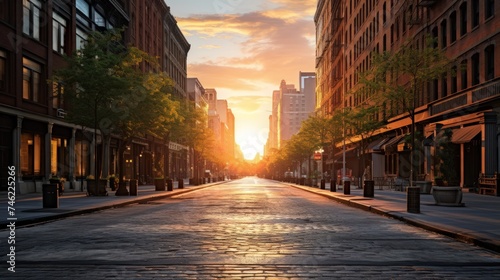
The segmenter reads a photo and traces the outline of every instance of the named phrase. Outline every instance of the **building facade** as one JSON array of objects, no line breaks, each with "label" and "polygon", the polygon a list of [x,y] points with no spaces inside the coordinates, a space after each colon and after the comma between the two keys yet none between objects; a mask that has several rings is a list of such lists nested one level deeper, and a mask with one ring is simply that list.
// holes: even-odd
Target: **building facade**
[{"label": "building facade", "polygon": [[[159,0],[146,7],[143,1],[123,0],[106,0],[98,1],[76,0],[69,1],[57,0],[28,0],[24,1],[0,1],[0,148],[1,168],[5,169],[10,165],[15,166],[18,171],[18,190],[23,193],[41,191],[41,187],[53,173],[68,179],[66,190],[83,190],[84,178],[96,170],[106,169],[107,175],[117,172],[117,150],[120,139],[112,138],[110,145],[110,161],[104,163],[98,161],[99,166],[95,166],[93,158],[101,158],[102,142],[100,135],[94,136],[94,130],[66,122],[64,118],[67,109],[63,99],[54,97],[62,88],[47,83],[53,72],[64,65],[63,54],[71,55],[74,51],[83,47],[89,32],[126,27],[123,39],[125,45],[129,43],[163,59],[164,70],[178,68],[171,76],[175,82],[177,95],[186,97],[186,59],[189,45],[178,28],[174,27],[175,21],[164,2]],[[125,177],[139,180],[144,183],[149,182],[153,178],[152,159],[155,152],[155,139],[145,136],[134,141],[126,157]],[[5,175],[0,175],[0,187],[6,190],[7,183]],[[170,42],[175,42],[175,46],[164,44],[166,36],[170,38]],[[165,62],[167,57],[175,62],[169,63]],[[159,148],[160,152],[165,152],[165,148]],[[145,64],[145,70],[150,69]]]},{"label": "building facade", "polygon": [[[429,83],[417,96],[415,110],[416,130],[423,138],[416,145],[421,146],[417,161],[419,165],[416,173],[421,177],[430,180],[439,175],[433,158],[436,143],[439,132],[449,128],[454,133],[451,141],[454,146],[456,161],[455,169],[459,175],[460,185],[465,188],[472,188],[477,184],[480,173],[491,176],[498,172],[499,158],[498,118],[500,95],[499,79],[500,71],[497,66],[500,61],[498,54],[500,36],[497,31],[500,26],[500,5],[492,0],[477,1],[471,0],[440,1],[430,0],[392,1],[374,0],[358,1],[319,1],[315,18],[317,34],[317,65],[318,81],[317,94],[324,100],[318,103],[318,110],[326,114],[333,110],[361,106],[370,96],[356,97],[345,93],[360,90],[360,73],[371,68],[370,55],[375,52],[395,52],[410,40],[414,46],[423,48],[428,34],[436,39],[435,47],[440,48],[448,58],[454,60],[450,73]],[[374,176],[381,177],[387,176],[408,178],[410,174],[410,150],[404,138],[411,132],[411,124],[407,114],[399,108],[389,106],[384,112],[388,125],[373,138],[369,150],[360,153],[369,153]],[[360,154],[353,148],[346,164],[361,176],[364,167],[357,168],[356,156]],[[329,96],[340,87],[341,91],[339,106],[330,107]],[[327,81],[333,77],[337,82],[329,86]],[[323,54],[330,51],[334,52],[327,57]],[[338,52],[335,46],[342,46]],[[340,79],[336,78],[340,72]]]},{"label": "building facade", "polygon": [[285,80],[281,81],[279,90],[273,91],[272,102],[272,113],[269,118],[269,133],[265,149],[265,153],[269,153],[273,149],[280,149],[286,140],[288,140],[299,131],[302,123],[305,120],[314,112],[316,104],[315,92],[316,84],[316,74],[312,72],[299,72],[299,90],[297,90],[293,84],[287,84]]}]

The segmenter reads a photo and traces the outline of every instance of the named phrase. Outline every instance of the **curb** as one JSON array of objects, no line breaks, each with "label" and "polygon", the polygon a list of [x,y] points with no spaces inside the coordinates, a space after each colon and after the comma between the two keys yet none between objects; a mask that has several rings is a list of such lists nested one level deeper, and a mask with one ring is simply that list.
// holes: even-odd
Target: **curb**
[{"label": "curb", "polygon": [[[363,210],[380,215],[398,220],[410,225],[449,237],[462,242],[475,245],[495,252],[500,253],[500,242],[493,240],[482,238],[474,235],[457,232],[435,225],[415,220],[401,215],[396,212],[385,211],[385,210],[356,202],[356,199],[352,199],[348,197],[343,198],[323,192],[319,191],[321,189],[316,189],[313,187],[302,186],[288,183],[278,182],[285,185],[286,185],[312,193],[334,200],[345,205]],[[354,198],[360,196],[351,196]]]},{"label": "curb", "polygon": [[[104,210],[113,208],[117,208],[127,206],[133,204],[143,203],[160,199],[171,197],[177,195],[184,194],[218,185],[225,183],[227,183],[227,181],[212,183],[208,185],[196,186],[192,188],[184,189],[176,189],[180,191],[173,192],[169,192],[164,194],[152,194],[145,197],[122,202],[112,203],[108,205],[86,208],[87,209],[76,210],[42,217],[21,219],[15,221],[15,226],[18,227],[28,226],[32,226],[66,218],[73,216],[87,214]],[[0,222],[0,231],[8,230],[9,222]]]}]

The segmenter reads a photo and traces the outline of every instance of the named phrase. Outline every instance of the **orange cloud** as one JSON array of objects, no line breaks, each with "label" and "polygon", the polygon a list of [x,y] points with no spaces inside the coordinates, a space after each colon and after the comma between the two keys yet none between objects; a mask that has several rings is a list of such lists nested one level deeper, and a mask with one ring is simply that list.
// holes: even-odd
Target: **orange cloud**
[{"label": "orange cloud", "polygon": [[[189,76],[200,77],[205,81],[209,82],[211,87],[228,87],[234,89],[251,89],[252,85],[241,81],[240,79],[251,80],[257,80],[278,85],[283,78],[294,84],[299,71],[314,71],[314,49],[309,40],[314,34],[314,23],[309,20],[297,20],[290,22],[285,19],[273,17],[260,13],[255,12],[241,15],[217,16],[202,16],[195,18],[178,20],[183,30],[187,28],[188,32],[201,32],[214,36],[227,33],[246,34],[245,38],[240,45],[242,56],[238,57],[220,57],[209,60],[196,62],[189,65]],[[218,43],[223,46],[225,38]],[[208,29],[203,30],[204,26],[209,25]]]}]

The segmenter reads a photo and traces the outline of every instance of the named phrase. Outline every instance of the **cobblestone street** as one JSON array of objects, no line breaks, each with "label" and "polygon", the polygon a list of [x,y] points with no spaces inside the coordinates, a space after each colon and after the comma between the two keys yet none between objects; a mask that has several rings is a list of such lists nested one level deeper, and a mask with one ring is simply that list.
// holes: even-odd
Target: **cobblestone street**
[{"label": "cobblestone street", "polygon": [[400,222],[346,206],[320,196],[270,181],[254,178],[247,178],[178,196],[74,217],[30,227],[18,228],[16,232],[16,274],[3,269],[0,279],[152,279],[214,279],[218,278],[245,279],[343,279],[500,279],[500,256],[489,251],[453,240]]}]

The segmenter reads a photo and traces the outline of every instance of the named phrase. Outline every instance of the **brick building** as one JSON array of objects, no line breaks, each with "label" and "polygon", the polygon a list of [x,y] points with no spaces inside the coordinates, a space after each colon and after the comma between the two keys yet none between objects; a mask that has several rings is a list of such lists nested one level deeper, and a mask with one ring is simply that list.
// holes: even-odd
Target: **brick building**
[{"label": "brick building", "polygon": [[[63,56],[81,48],[85,42],[88,32],[105,30],[120,27],[128,27],[124,35],[124,44],[131,43],[153,55],[157,55],[162,58],[163,69],[169,73],[175,82],[175,92],[180,97],[186,97],[186,60],[189,45],[177,26],[164,1],[155,1],[146,7],[144,1],[124,0],[102,0],[98,1],[76,0],[28,0],[24,1],[0,1],[0,169],[5,170],[12,164],[18,171],[18,190],[23,193],[28,192],[41,191],[41,185],[54,173],[68,178],[66,190],[82,190],[83,179],[96,169],[93,158],[100,157],[101,143],[100,137],[94,137],[94,130],[66,122],[64,118],[67,109],[62,98],[53,98],[54,92],[62,90],[56,85],[50,85],[46,83],[55,69],[62,67],[64,62]],[[138,179],[145,183],[153,177],[150,163],[154,140],[146,136],[134,142],[127,159],[126,177]],[[116,155],[118,139],[112,139],[110,146],[109,174],[116,172]],[[8,182],[3,172],[0,176],[0,187],[5,190]],[[186,163],[178,165],[177,174],[181,176],[186,167]]]},{"label": "brick building", "polygon": [[[449,128],[453,131],[452,141],[457,157],[455,168],[459,175],[461,187],[471,188],[476,184],[480,173],[492,176],[498,171],[499,161],[498,115],[500,102],[500,88],[499,49],[500,5],[493,0],[458,0],[452,1],[418,0],[403,1],[387,0],[355,0],[329,1],[319,0],[315,18],[317,34],[317,66],[318,80],[317,93],[322,99],[318,104],[317,111],[327,114],[338,109],[360,106],[368,97],[355,98],[347,93],[360,89],[359,73],[370,69],[370,56],[372,52],[397,51],[402,44],[411,38],[415,46],[425,46],[425,37],[429,34],[437,39],[437,47],[442,49],[448,58],[455,60],[456,75],[449,74],[428,84],[417,96],[416,113],[416,128],[425,140],[416,144],[422,146],[417,173],[431,180],[437,175],[432,158],[434,138],[441,130]],[[388,122],[387,128],[374,137],[368,151],[374,176],[409,177],[409,149],[403,138],[410,133],[410,120],[402,108],[389,107],[385,112]],[[359,166],[357,149],[352,149],[348,156],[347,164],[360,176],[364,167]]]}]

